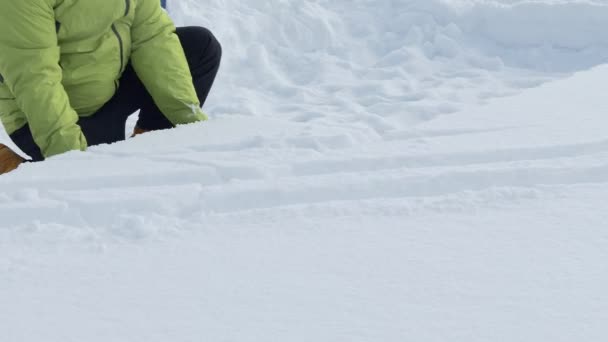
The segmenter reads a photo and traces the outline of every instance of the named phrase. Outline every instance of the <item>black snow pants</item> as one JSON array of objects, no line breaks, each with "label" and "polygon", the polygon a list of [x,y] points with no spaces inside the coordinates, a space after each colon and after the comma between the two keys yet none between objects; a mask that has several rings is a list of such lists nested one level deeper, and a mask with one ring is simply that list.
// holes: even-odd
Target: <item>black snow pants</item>
[{"label": "black snow pants", "polygon": [[[128,117],[136,111],[140,110],[137,126],[146,130],[158,130],[172,128],[172,124],[161,112],[136,74],[132,66],[128,64],[120,80],[120,86],[115,95],[92,116],[82,118],[77,122],[81,128],[89,146],[113,143],[125,139],[125,126]],[[185,53],[191,72],[195,89],[200,103],[204,104],[214,81],[220,65],[222,50],[218,41],[208,29],[200,27],[181,27],[176,31]],[[45,160],[34,140],[28,124],[10,135],[14,143],[34,161]]]}]

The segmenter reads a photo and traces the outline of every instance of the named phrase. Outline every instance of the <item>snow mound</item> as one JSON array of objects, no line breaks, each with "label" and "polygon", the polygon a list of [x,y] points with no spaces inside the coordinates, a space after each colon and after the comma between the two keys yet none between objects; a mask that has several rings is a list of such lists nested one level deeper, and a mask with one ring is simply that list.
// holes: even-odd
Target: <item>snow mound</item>
[{"label": "snow mound", "polygon": [[180,24],[205,24],[217,33],[226,50],[223,71],[208,109],[214,115],[280,116],[295,122],[317,121],[330,125],[356,122],[368,130],[360,133],[371,139],[384,136],[386,132],[408,128],[415,124],[457,111],[469,103],[483,104],[489,99],[518,93],[523,88],[528,88],[608,61],[608,37],[604,32],[604,24],[608,19],[608,6],[605,2],[523,1],[442,1],[435,0],[383,1],[261,1],[216,0],[203,2],[179,1],[173,6],[173,14]]},{"label": "snow mound", "polygon": [[206,335],[218,340],[256,341],[270,337],[280,340],[308,341],[312,340],[399,341],[413,337],[417,340],[488,341],[513,336],[525,341],[602,340],[606,335],[605,261],[607,248],[605,203],[608,199],[608,143],[605,136],[607,106],[601,85],[608,76],[608,67],[602,67],[507,98],[495,100],[483,107],[473,106],[363,147],[348,141],[348,129],[314,127],[314,137],[302,138],[307,126],[270,118],[222,117],[208,123],[144,135],[128,142],[58,157],[39,165],[26,165],[16,173],[0,178],[0,279],[1,330],[10,341],[64,341],[66,336],[93,341],[131,341],[144,338],[148,341],[191,341]]}]

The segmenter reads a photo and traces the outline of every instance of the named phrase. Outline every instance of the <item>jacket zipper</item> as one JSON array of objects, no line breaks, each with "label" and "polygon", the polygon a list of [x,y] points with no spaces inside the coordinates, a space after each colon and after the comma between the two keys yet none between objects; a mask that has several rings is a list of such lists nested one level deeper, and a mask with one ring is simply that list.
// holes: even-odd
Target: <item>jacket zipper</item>
[{"label": "jacket zipper", "polygon": [[124,17],[128,16],[130,10],[131,0],[125,0],[126,2],[126,7]]},{"label": "jacket zipper", "polygon": [[124,66],[124,49],[122,37],[120,35],[114,23],[111,27],[113,32],[117,38],[119,44],[120,60],[120,65],[119,74],[123,72],[122,71]]},{"label": "jacket zipper", "polygon": [[[116,24],[112,24],[111,28],[117,39],[119,44],[120,60],[120,65],[119,74],[122,73],[124,66],[124,43],[122,38],[116,27]],[[127,17],[129,13],[131,5],[131,0],[125,0],[125,10],[124,17]]]}]

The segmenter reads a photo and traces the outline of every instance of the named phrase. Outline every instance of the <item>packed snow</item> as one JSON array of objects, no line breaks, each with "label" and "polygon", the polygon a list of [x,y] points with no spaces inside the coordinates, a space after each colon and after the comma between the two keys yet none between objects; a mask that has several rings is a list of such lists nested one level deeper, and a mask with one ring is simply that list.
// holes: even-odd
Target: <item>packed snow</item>
[{"label": "packed snow", "polygon": [[[596,0],[330,0],[292,1],[268,0],[172,0],[170,11],[177,24],[209,26],[224,46],[224,63],[205,109],[211,121],[143,135],[121,143],[58,156],[43,163],[27,164],[0,179],[0,342],[133,341],[603,341],[608,340],[608,210],[608,99],[605,85],[608,78],[608,2]],[[4,132],[0,142],[10,144]]]}]

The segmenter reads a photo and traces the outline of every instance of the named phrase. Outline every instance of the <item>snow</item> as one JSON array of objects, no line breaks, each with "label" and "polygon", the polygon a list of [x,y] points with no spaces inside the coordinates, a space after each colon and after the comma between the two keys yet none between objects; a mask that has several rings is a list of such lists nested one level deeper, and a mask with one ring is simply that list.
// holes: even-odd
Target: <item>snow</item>
[{"label": "snow", "polygon": [[173,0],[171,14],[179,25],[197,24],[211,27],[223,44],[226,59],[205,110],[213,117],[209,122],[143,135],[123,143],[63,155],[0,177],[0,341],[312,341],[604,341],[608,336],[608,263],[608,211],[608,151],[605,85],[608,73],[608,36],[604,33],[608,4],[603,1],[513,0],[509,1],[367,0],[297,1]]}]

